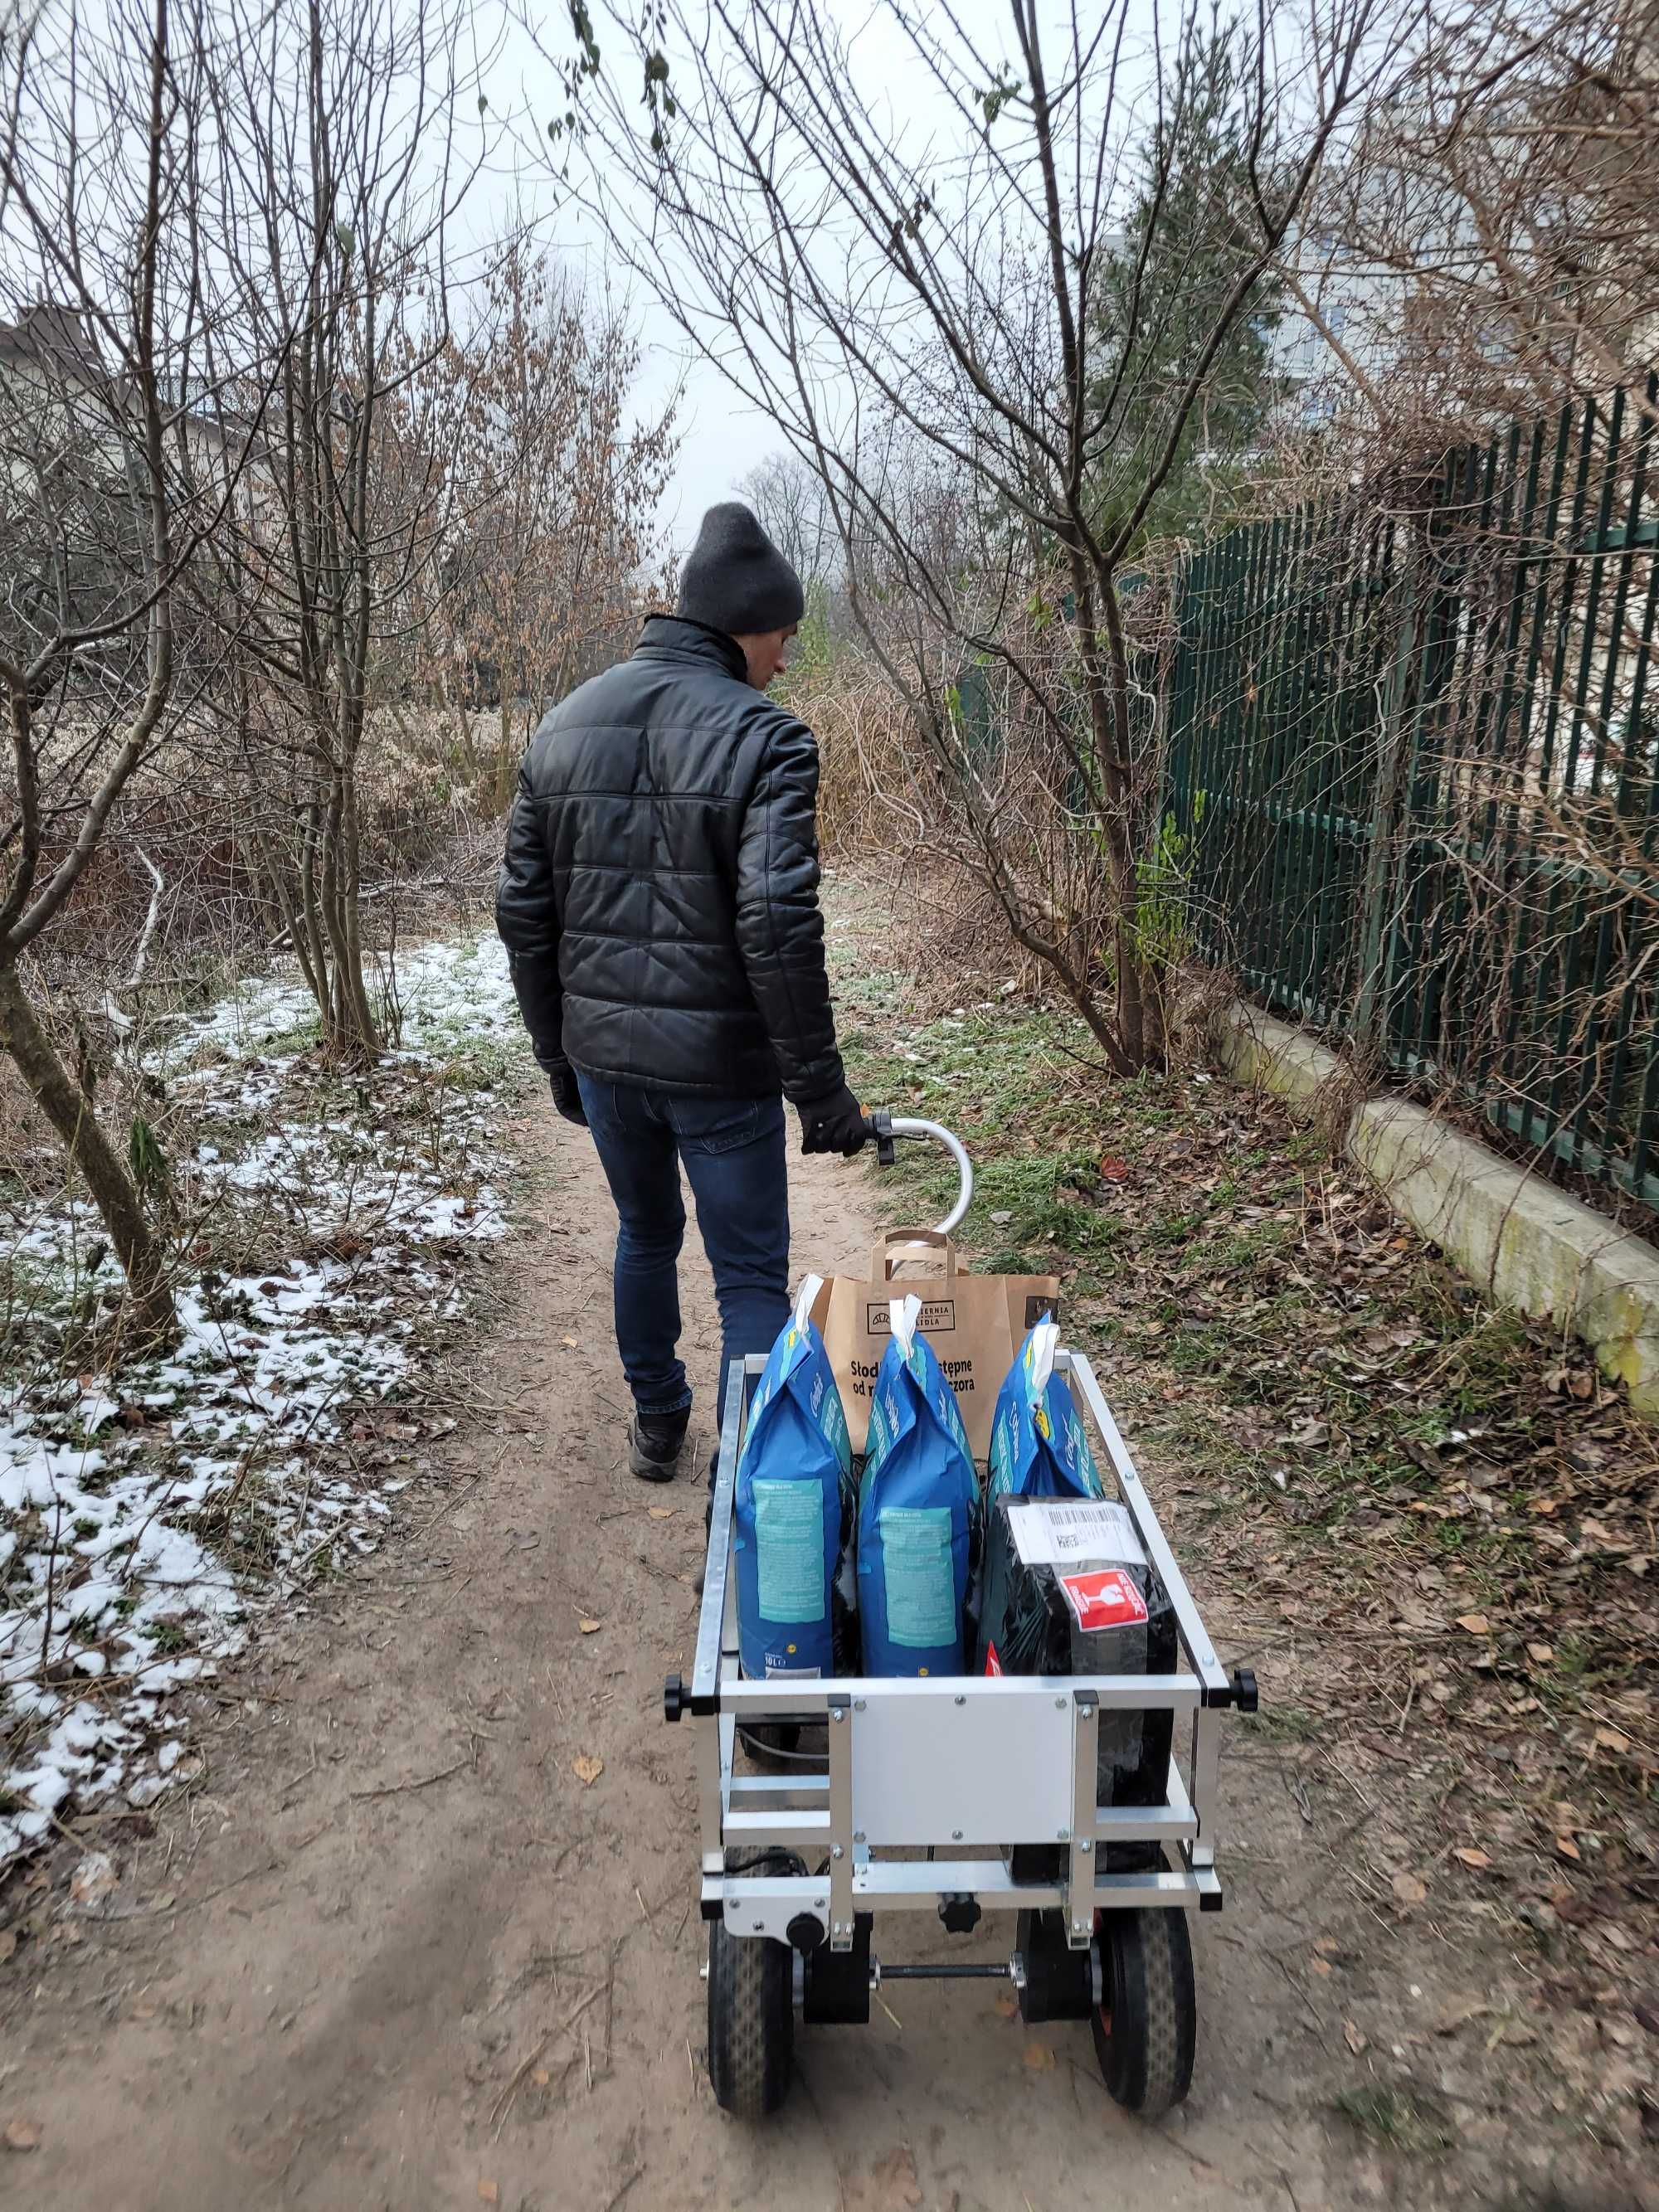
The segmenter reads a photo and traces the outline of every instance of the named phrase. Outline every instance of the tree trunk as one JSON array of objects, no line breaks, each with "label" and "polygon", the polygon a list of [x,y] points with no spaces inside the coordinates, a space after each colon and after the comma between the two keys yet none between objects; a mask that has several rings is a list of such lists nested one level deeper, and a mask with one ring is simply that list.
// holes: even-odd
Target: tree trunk
[{"label": "tree trunk", "polygon": [[0,1043],[13,1059],[36,1103],[59,1137],[72,1164],[79,1168],[127,1277],[132,1331],[143,1345],[176,1343],[179,1328],[164,1250],[147,1219],[134,1183],[86,1097],[63,1064],[30,1005],[15,964],[0,963]]}]

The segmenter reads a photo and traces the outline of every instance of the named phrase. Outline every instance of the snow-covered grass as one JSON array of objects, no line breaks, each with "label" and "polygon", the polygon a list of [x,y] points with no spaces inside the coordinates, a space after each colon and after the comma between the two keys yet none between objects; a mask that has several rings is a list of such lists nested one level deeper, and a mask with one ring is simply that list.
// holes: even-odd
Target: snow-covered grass
[{"label": "snow-covered grass", "polygon": [[171,1353],[104,1370],[80,1364],[122,1285],[96,1218],[82,1202],[8,1200],[6,1346],[0,1373],[0,1865],[38,1844],[68,1807],[143,1806],[192,1770],[173,1690],[201,1680],[245,1644],[261,1608],[343,1556],[373,1549],[390,1514],[389,1455],[353,1451],[356,1410],[409,1389],[422,1328],[457,1311],[461,1255],[503,1231],[502,1202],[489,1181],[498,1089],[514,1066],[516,1015],[502,951],[492,939],[405,951],[397,963],[397,1048],[373,1077],[338,1077],[319,1064],[311,1000],[289,975],[251,980],[145,1056],[143,1069],[166,1131],[181,1248],[180,1343]]}]

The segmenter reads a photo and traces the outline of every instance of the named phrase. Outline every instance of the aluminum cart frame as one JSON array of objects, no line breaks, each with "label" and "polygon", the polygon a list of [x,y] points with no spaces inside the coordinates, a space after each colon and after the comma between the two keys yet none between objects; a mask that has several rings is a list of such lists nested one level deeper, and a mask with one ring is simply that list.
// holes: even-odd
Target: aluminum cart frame
[{"label": "aluminum cart frame", "polygon": [[[1219,1911],[1224,1897],[1216,1868],[1218,1736],[1222,1708],[1255,1710],[1255,1684],[1247,1670],[1224,1671],[1088,1359],[1062,1349],[1054,1364],[1100,1442],[1147,1558],[1168,1590],[1185,1667],[1170,1674],[750,1680],[741,1676],[732,1534],[735,1484],[749,1399],[741,1380],[764,1369],[760,1355],[729,1368],[693,1678],[668,1677],[665,1716],[692,1721],[698,1782],[702,1916],[710,1925],[710,2072],[720,2102],[750,2118],[775,2108],[788,2087],[794,2021],[867,2021],[870,1992],[884,1978],[999,1976],[1014,1983],[1025,2019],[1089,2018],[1112,2094],[1150,2117],[1183,2095],[1190,2075],[1194,2004],[1184,1910]],[[927,1911],[962,1932],[998,1909],[1019,1913],[1018,1946],[1006,1965],[884,1966],[870,1950],[873,1915]],[[1170,1711],[1176,1735],[1163,1803],[1130,1807],[1097,1803],[1097,1730],[1103,1710]],[[822,1723],[828,1752],[817,1771],[752,1774],[733,1771],[740,1725]],[[1048,1846],[1050,1880],[1017,1879],[1016,1850]],[[1107,1871],[1111,1846],[1142,1845],[1143,1871]]]}]

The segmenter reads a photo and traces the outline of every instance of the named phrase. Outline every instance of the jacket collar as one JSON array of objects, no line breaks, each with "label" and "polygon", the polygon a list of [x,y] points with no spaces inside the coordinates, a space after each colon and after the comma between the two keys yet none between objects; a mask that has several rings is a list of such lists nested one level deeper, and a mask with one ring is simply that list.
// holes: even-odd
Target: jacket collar
[{"label": "jacket collar", "polygon": [[740,680],[747,682],[747,663],[742,652],[732,636],[693,620],[670,614],[648,615],[634,657],[688,661],[714,666]]}]

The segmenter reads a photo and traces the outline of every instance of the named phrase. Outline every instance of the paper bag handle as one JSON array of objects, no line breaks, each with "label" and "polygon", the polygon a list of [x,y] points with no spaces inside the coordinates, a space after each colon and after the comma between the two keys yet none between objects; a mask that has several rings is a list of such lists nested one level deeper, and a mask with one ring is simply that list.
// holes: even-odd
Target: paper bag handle
[{"label": "paper bag handle", "polygon": [[940,1254],[943,1259],[942,1273],[946,1279],[953,1278],[958,1270],[954,1239],[934,1229],[896,1229],[884,1232],[872,1249],[870,1273],[872,1279],[885,1282],[891,1279],[894,1268],[922,1249]]}]

